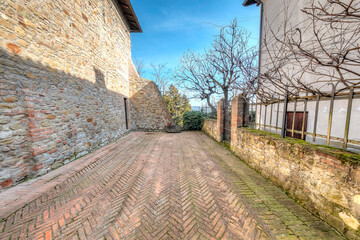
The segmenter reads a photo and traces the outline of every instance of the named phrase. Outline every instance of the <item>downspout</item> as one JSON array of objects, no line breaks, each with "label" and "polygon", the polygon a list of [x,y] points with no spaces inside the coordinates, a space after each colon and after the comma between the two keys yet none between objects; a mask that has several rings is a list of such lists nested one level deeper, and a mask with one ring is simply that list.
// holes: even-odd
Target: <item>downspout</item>
[{"label": "downspout", "polygon": [[258,68],[258,74],[260,74],[261,66],[261,51],[262,45],[263,29],[263,19],[264,11],[263,4],[262,2],[258,3],[261,5],[260,22],[260,29],[259,33],[260,31],[259,40],[259,51]]},{"label": "downspout", "polygon": [[[258,64],[258,79],[260,79],[261,63],[261,56],[262,58],[261,52],[262,46],[263,30],[263,26],[264,10],[263,3],[261,1],[257,4],[259,4],[261,9],[260,10],[260,23],[259,40],[259,47]],[[259,124],[261,124],[261,115],[259,115]],[[258,81],[258,84],[260,84],[260,81]],[[256,121],[256,115],[255,117],[255,123]],[[256,107],[256,111],[257,113],[257,109]],[[259,100],[255,101],[258,102],[258,101]],[[265,126],[265,121],[264,124]]]}]

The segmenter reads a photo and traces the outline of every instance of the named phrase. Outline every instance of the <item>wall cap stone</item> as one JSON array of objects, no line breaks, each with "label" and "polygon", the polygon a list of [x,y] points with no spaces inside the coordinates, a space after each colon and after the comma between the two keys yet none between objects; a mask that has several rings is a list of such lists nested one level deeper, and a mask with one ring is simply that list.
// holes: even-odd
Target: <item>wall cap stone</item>
[{"label": "wall cap stone", "polygon": [[[357,154],[337,148],[329,146],[312,144],[303,140],[293,138],[289,137],[283,138],[278,134],[268,132],[260,130],[247,127],[238,128],[238,131],[246,132],[260,136],[270,140],[280,141],[281,143],[295,145],[300,149],[304,151],[316,151],[316,154],[321,155],[328,159],[330,162],[329,157],[333,157],[332,160],[339,160],[343,163],[350,162],[351,164],[360,165],[360,154]],[[337,163],[332,163],[328,162],[328,164],[332,165]]]}]

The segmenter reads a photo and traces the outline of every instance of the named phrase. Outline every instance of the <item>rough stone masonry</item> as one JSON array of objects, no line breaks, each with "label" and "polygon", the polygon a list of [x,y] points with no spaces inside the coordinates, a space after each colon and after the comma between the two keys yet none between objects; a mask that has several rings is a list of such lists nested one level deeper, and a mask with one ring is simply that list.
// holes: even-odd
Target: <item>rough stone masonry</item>
[{"label": "rough stone masonry", "polygon": [[[349,239],[360,239],[360,170],[359,155],[334,148],[311,144],[301,140],[290,138],[283,138],[279,135],[259,130],[243,127],[248,125],[249,119],[249,107],[241,94],[232,100],[231,142],[230,149],[247,164],[281,188],[302,206],[328,223]],[[202,130],[215,139],[221,139],[222,132],[221,121],[206,120]],[[238,165],[232,165],[232,169],[236,169]],[[220,114],[218,118],[222,119]]]},{"label": "rough stone masonry", "polygon": [[[131,126],[131,118],[135,117],[130,108],[135,106],[131,103],[129,69],[132,69],[130,36],[136,16],[124,15],[124,5],[132,9],[129,1],[112,0],[96,1],[64,0],[47,1],[43,0],[0,0],[0,162],[0,191],[26,178],[41,175],[59,166],[82,156],[99,147],[104,145],[128,132]],[[168,116],[160,104],[155,104],[160,109],[154,109],[165,116],[149,120],[152,116],[150,112],[143,114],[142,119],[152,123],[150,129],[162,128]],[[153,94],[153,101],[162,102],[156,90],[147,89],[148,96]]]}]

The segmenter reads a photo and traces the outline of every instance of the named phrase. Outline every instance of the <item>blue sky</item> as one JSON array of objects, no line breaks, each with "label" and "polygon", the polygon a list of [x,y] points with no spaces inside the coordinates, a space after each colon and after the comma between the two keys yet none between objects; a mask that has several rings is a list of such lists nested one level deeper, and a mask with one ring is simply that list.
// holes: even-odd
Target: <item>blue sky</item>
[{"label": "blue sky", "polygon": [[144,33],[132,33],[131,37],[132,43],[132,57],[143,60],[146,66],[146,73],[145,77],[150,78],[151,64],[167,63],[167,66],[172,69],[176,67],[179,59],[185,51],[189,49],[197,51],[201,51],[205,48],[209,47],[218,31],[216,25],[221,26],[228,24],[232,19],[237,18],[240,25],[246,28],[252,35],[252,40],[256,45],[258,42],[260,14],[260,8],[255,6],[247,7],[242,6],[242,0],[195,0],[191,1],[187,0],[133,0],[131,1]]}]

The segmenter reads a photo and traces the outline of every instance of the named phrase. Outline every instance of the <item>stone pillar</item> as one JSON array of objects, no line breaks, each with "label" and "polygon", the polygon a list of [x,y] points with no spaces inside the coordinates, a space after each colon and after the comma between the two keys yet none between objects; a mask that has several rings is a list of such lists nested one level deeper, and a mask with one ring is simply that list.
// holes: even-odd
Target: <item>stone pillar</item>
[{"label": "stone pillar", "polygon": [[237,128],[242,127],[247,127],[249,122],[249,105],[246,101],[242,94],[241,94],[237,96],[232,100],[232,106],[231,127],[231,141],[232,143],[236,141],[237,137]]},{"label": "stone pillar", "polygon": [[224,127],[224,100],[222,99],[218,102],[217,109],[217,123],[219,138],[221,140],[223,139]]}]

